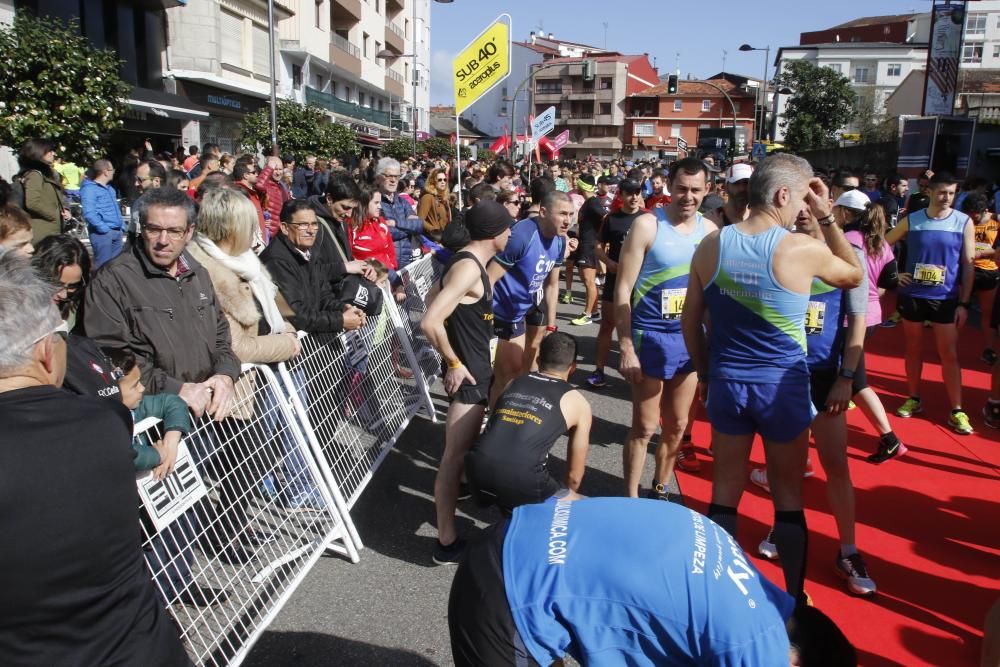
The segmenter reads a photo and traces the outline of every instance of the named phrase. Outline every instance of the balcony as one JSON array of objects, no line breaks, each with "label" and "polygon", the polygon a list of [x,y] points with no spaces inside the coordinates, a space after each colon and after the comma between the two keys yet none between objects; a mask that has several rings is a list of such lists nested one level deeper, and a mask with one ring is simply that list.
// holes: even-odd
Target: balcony
[{"label": "balcony", "polygon": [[563,89],[547,88],[535,89],[534,98],[536,102],[556,102],[564,98]]},{"label": "balcony", "polygon": [[331,94],[305,86],[305,97],[306,103],[323,108],[334,113],[361,121],[365,121],[388,127],[390,122],[390,116],[389,112],[368,108],[342,100]]},{"label": "balcony", "polygon": [[387,68],[385,79],[385,88],[386,92],[393,96],[399,97],[403,97],[404,93],[404,83],[403,76],[393,70]]},{"label": "balcony", "polygon": [[362,11],[361,0],[331,0],[331,26],[338,28],[342,28],[349,27],[362,20]]},{"label": "balcony", "polygon": [[387,13],[391,13],[395,10],[397,11],[405,9],[405,4],[404,0],[386,0]]},{"label": "balcony", "polygon": [[330,62],[339,67],[358,77],[362,77],[362,66],[359,47],[349,41],[345,38],[331,31]]},{"label": "balcony", "polygon": [[405,39],[402,27],[395,23],[387,20],[385,34],[385,44],[386,48],[398,54],[404,53],[405,49]]}]

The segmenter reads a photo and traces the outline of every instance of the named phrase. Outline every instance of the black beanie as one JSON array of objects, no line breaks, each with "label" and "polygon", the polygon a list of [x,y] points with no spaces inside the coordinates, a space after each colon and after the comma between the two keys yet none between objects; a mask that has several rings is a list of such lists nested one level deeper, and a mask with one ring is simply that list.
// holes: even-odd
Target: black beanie
[{"label": "black beanie", "polygon": [[471,240],[482,240],[495,238],[512,225],[512,219],[503,205],[493,200],[482,200],[465,213],[465,224]]}]

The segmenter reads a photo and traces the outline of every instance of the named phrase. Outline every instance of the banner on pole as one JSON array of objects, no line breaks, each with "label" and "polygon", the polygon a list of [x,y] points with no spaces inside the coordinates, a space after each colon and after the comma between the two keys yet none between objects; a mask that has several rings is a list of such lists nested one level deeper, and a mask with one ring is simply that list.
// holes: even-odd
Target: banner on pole
[{"label": "banner on pole", "polygon": [[927,61],[923,107],[923,115],[940,115],[949,116],[953,114],[962,44],[962,35],[966,12],[966,2],[945,2],[935,1],[933,5],[931,35]]},{"label": "banner on pole", "polygon": [[567,144],[569,143],[569,131],[568,129],[555,136],[552,142],[555,149],[559,150]]},{"label": "banner on pole", "polygon": [[553,131],[555,126],[555,119],[556,113],[555,106],[551,106],[534,118],[531,125],[532,137],[536,143],[543,137],[547,135]]},{"label": "banner on pole", "polygon": [[479,98],[507,77],[510,72],[510,24],[511,20],[509,14],[501,14],[496,20],[466,46],[453,61],[453,68],[456,114],[460,114]]}]

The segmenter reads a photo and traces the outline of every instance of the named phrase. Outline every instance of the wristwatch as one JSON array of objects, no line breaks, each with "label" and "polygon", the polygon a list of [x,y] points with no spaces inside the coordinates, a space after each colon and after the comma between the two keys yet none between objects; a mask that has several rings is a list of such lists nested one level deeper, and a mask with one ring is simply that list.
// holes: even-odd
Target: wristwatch
[{"label": "wristwatch", "polygon": [[818,219],[818,223],[822,226],[828,226],[835,223],[836,221],[833,215],[831,214],[823,218]]},{"label": "wristwatch", "polygon": [[845,368],[841,368],[839,372],[839,377],[851,380],[855,379],[855,371]]}]

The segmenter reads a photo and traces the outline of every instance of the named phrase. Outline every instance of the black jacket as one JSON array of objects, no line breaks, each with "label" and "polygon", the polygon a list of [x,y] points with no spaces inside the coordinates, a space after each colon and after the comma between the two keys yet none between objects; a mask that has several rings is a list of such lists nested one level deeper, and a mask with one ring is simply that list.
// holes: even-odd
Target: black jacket
[{"label": "black jacket", "polygon": [[321,231],[308,260],[290,243],[284,233],[278,234],[260,255],[260,259],[270,273],[290,311],[287,315],[295,328],[311,333],[340,333],[343,329],[343,316],[344,304],[339,301],[333,288],[334,281],[339,283],[345,273],[343,261],[334,262],[333,254],[323,241],[323,235]]},{"label": "black jacket", "polygon": [[229,376],[235,380],[240,374],[241,364],[232,350],[229,324],[219,305],[213,285],[207,272],[185,252],[182,256],[189,269],[182,277],[175,278],[152,263],[141,246],[136,245],[101,268],[88,286],[85,297],[84,328],[87,336],[102,347],[130,349],[136,356],[147,393],[179,393],[182,383],[201,382],[216,374]]}]

